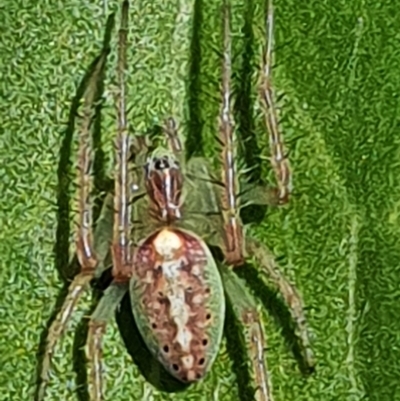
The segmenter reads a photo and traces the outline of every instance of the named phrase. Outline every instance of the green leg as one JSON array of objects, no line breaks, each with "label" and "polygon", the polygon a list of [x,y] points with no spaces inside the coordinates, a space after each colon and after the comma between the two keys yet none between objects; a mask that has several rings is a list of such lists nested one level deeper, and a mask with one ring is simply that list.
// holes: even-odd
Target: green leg
[{"label": "green leg", "polygon": [[260,315],[257,305],[253,298],[249,293],[244,282],[230,269],[226,267],[222,267],[221,272],[223,279],[225,290],[231,302],[236,317],[243,326],[248,355],[255,384],[256,389],[255,396],[255,401],[273,401],[270,379],[268,373],[265,355],[266,343],[262,327]]},{"label": "green leg", "polygon": [[112,283],[107,289],[96,308],[90,320],[87,342],[87,355],[89,366],[89,383],[90,401],[103,401],[103,385],[102,374],[103,370],[102,365],[102,338],[105,331],[107,322],[114,317],[115,312],[123,297],[128,292],[128,283]]},{"label": "green leg", "polygon": [[280,205],[279,192],[277,188],[270,187],[261,185],[256,185],[251,183],[245,182],[241,182],[240,207],[243,208],[250,205],[272,206],[276,206]]},{"label": "green leg", "polygon": [[114,217],[114,198],[112,193],[107,194],[103,203],[100,215],[96,222],[93,239],[96,255],[98,262],[95,273],[95,278],[99,278],[105,270],[111,267],[112,263],[111,256],[111,247],[113,234],[113,230],[112,232]]},{"label": "green leg", "polygon": [[200,235],[207,244],[219,247],[223,250],[224,244],[224,236],[222,214],[219,199],[219,188],[215,183],[216,179],[212,176],[209,162],[205,159],[201,157],[194,157],[189,159],[185,167],[183,195],[185,202],[185,218],[180,223],[182,227],[188,230],[193,231]]},{"label": "green leg", "polygon": [[302,346],[304,360],[310,370],[314,369],[315,363],[314,355],[310,343],[308,330],[304,312],[302,299],[297,290],[283,275],[279,270],[273,256],[265,245],[253,239],[247,238],[246,250],[250,256],[254,257],[258,266],[263,269],[263,271],[279,290],[290,310],[293,319],[297,327],[297,334]]}]

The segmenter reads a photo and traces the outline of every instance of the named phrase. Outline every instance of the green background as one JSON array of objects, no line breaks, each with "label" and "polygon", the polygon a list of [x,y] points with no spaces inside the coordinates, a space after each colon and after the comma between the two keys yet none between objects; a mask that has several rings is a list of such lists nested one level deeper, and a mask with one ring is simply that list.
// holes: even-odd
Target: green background
[{"label": "green background", "polygon": [[[320,1],[276,0],[276,67],[273,74],[280,99],[282,124],[294,174],[295,195],[289,206],[268,210],[262,222],[248,230],[263,239],[280,259],[281,267],[303,294],[318,364],[316,373],[306,380],[284,338],[282,326],[266,312],[264,316],[268,341],[268,360],[276,400],[369,400],[373,401],[400,400],[400,147],[399,123],[400,59],[400,17],[397,1]],[[74,247],[67,247],[74,231],[74,204],[68,210],[69,172],[68,156],[76,151],[76,135],[71,142],[71,106],[84,73],[101,49],[108,15],[118,6],[118,1],[53,1],[3,0],[0,10],[0,234],[0,400],[32,400],[36,379],[37,354],[50,319],[65,295],[65,269]],[[131,126],[142,132],[172,113],[179,119],[182,135],[191,137],[188,143],[192,152],[200,146],[198,134],[203,133],[206,154],[211,156],[218,109],[220,64],[217,50],[221,45],[220,3],[214,0],[134,1],[130,10],[129,101]],[[181,394],[161,393],[144,380],[125,347],[114,321],[107,329],[104,352],[107,379],[106,400],[239,400],[239,386],[225,344],[210,376]],[[233,1],[234,76],[238,125],[243,133],[255,132],[261,154],[268,156],[266,131],[259,106],[255,103],[263,28],[263,2]],[[76,372],[82,389],[82,334],[91,305],[89,292],[74,315],[68,333],[57,347],[48,400],[83,400],[86,392],[77,390]],[[112,169],[112,139],[115,129],[112,87],[116,45],[114,35],[103,97],[102,130],[106,170]],[[264,179],[271,174],[268,164],[259,172]]]}]

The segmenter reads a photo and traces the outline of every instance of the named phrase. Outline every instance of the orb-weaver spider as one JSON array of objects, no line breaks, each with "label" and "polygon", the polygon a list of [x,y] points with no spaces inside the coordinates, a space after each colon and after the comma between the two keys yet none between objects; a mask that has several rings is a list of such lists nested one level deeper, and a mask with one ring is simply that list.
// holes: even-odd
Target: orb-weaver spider
[{"label": "orb-weaver spider", "polygon": [[[287,203],[291,190],[291,173],[278,127],[271,76],[273,29],[273,8],[269,0],[267,16],[267,43],[263,61],[261,96],[265,109],[266,123],[269,132],[272,164],[278,184],[276,188],[266,188],[239,181],[235,163],[236,145],[231,108],[231,68],[229,6],[224,4],[222,102],[218,124],[218,138],[221,150],[221,173],[219,177],[204,158],[194,157],[187,160],[173,119],[168,119],[164,128],[164,144],[156,147],[142,137],[129,138],[125,101],[125,80],[129,1],[123,1],[119,33],[118,68],[119,88],[117,92],[118,130],[116,144],[115,191],[107,196],[93,236],[90,194],[91,156],[90,124],[93,117],[94,90],[106,59],[106,54],[100,56],[89,80],[83,103],[83,120],[79,135],[79,222],[76,238],[77,254],[81,270],[72,283],[63,306],[50,328],[44,358],[38,400],[43,401],[51,358],[56,342],[63,332],[80,296],[94,277],[98,277],[107,267],[105,262],[111,250],[113,279],[90,319],[87,343],[90,369],[90,396],[92,401],[103,400],[101,341],[106,326],[126,293],[130,294],[133,315],[147,347],[171,375],[183,382],[191,383],[202,379],[210,369],[218,353],[224,326],[226,295],[230,300],[237,319],[244,325],[250,364],[255,382],[255,400],[272,401],[272,395],[265,357],[264,335],[257,305],[242,280],[233,271],[251,260],[272,279],[289,307],[296,324],[306,364],[312,369],[314,362],[300,296],[279,271],[273,257],[265,245],[245,234],[239,211],[246,204],[274,205]],[[209,247],[217,248],[223,253],[223,261],[217,261]]]}]

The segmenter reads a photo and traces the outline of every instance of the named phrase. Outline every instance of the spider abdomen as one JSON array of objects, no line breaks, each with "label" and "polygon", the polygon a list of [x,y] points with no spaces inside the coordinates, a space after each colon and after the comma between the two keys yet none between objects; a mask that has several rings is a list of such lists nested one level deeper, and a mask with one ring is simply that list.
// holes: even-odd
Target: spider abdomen
[{"label": "spider abdomen", "polygon": [[222,283],[216,264],[207,246],[202,239],[190,232],[175,228],[163,228],[153,233],[143,241],[135,253],[134,264],[134,273],[131,281],[130,290],[133,314],[145,342],[150,350],[171,374],[182,381],[189,382],[197,381],[204,376],[212,364],[218,352],[222,336],[225,312],[225,301]]}]

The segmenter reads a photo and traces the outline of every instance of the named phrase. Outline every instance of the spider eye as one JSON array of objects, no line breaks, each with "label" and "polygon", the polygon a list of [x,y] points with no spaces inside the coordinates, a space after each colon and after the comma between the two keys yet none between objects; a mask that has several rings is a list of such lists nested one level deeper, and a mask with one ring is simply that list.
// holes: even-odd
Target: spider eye
[{"label": "spider eye", "polygon": [[157,159],[154,164],[155,169],[157,170],[161,170],[166,169],[170,167],[169,164],[168,159],[166,157],[162,157],[164,158]]}]

